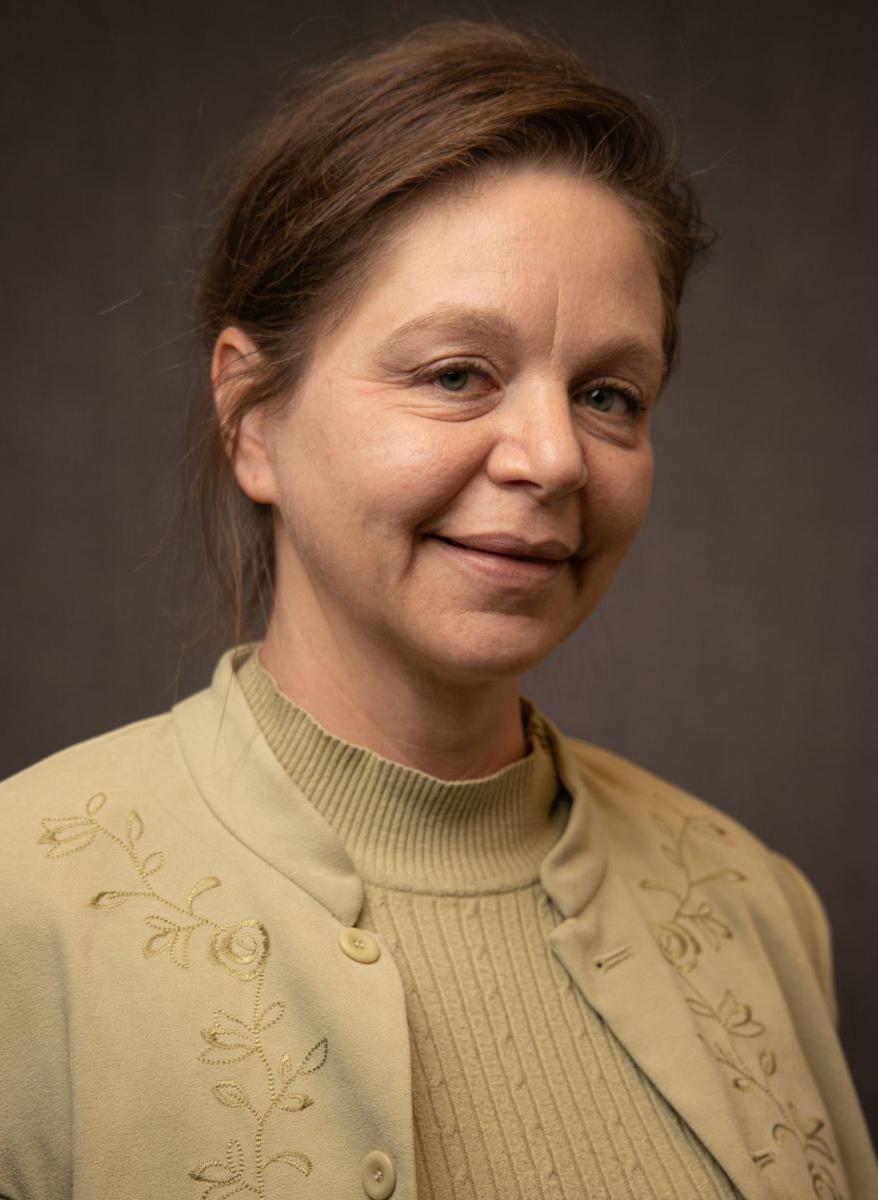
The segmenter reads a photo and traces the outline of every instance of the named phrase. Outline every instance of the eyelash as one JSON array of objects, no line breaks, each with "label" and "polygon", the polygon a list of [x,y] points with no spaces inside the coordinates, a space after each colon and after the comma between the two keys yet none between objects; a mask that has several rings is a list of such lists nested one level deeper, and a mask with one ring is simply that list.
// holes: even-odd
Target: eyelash
[{"label": "eyelash", "polygon": [[[422,375],[418,381],[424,383],[434,383],[443,375],[457,371],[477,375],[483,378],[489,378],[488,373],[477,363],[471,360],[460,359],[446,362]],[[603,390],[613,392],[621,396],[626,405],[629,415],[637,418],[643,414],[647,406],[634,391],[623,385],[616,383],[603,383],[598,381],[586,391]],[[446,392],[447,395],[454,395],[454,392]]]}]

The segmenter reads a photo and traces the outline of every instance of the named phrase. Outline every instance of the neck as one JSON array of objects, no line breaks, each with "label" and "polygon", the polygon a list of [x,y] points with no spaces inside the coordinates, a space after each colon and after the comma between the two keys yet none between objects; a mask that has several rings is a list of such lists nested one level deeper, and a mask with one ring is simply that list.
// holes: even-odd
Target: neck
[{"label": "neck", "polygon": [[276,606],[260,651],[260,660],[285,695],[337,737],[372,750],[384,757],[444,780],[480,778],[495,772],[526,755],[518,678],[462,682],[442,680],[426,671],[419,674],[413,664],[400,662],[384,648],[350,635],[335,623],[330,631],[324,623],[308,621],[302,611],[287,615]]}]

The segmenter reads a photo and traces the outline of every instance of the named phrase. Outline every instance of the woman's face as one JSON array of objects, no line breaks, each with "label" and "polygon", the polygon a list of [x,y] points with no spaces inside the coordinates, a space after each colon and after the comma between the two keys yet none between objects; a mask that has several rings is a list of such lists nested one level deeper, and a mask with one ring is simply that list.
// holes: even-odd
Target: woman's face
[{"label": "woman's face", "polygon": [[[243,434],[236,470],[248,494],[276,506],[278,602],[293,621],[307,617],[329,623],[342,652],[354,640],[443,681],[486,681],[520,674],[535,666],[589,616],[608,587],[648,509],[652,475],[650,412],[662,383],[662,304],[657,274],[643,232],[619,199],[600,185],[556,170],[526,169],[481,181],[475,189],[426,204],[403,225],[352,314],[318,342],[309,371],[286,407],[272,418],[256,410]],[[564,558],[550,566],[448,544],[505,534],[531,545],[551,539]]]}]

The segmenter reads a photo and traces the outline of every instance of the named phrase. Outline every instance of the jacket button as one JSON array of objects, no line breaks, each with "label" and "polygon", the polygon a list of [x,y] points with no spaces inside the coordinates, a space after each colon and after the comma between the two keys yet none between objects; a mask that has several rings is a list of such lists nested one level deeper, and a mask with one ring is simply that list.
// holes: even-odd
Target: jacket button
[{"label": "jacket button", "polygon": [[363,1162],[362,1175],[362,1185],[367,1196],[372,1200],[387,1200],[395,1190],[396,1182],[396,1173],[393,1161],[385,1152],[374,1150],[367,1154]]},{"label": "jacket button", "polygon": [[[380,956],[381,951],[377,941],[369,932],[355,927],[343,927],[339,933],[339,944],[344,953],[353,960],[363,963],[371,963],[376,961]],[[388,1191],[385,1195],[391,1195]]]}]

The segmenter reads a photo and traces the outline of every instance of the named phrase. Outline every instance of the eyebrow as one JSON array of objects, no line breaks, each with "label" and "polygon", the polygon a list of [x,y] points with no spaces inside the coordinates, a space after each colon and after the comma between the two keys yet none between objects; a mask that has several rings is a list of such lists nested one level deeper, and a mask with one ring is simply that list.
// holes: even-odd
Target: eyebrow
[{"label": "eyebrow", "polygon": [[[376,352],[381,359],[425,333],[432,333],[451,338],[477,339],[489,344],[510,344],[516,340],[517,332],[513,323],[498,309],[446,304],[441,304],[429,312],[406,321],[382,340]],[[663,381],[667,365],[664,355],[637,337],[623,335],[606,341],[594,347],[577,366],[576,374],[609,369],[622,361],[654,373]]]}]

